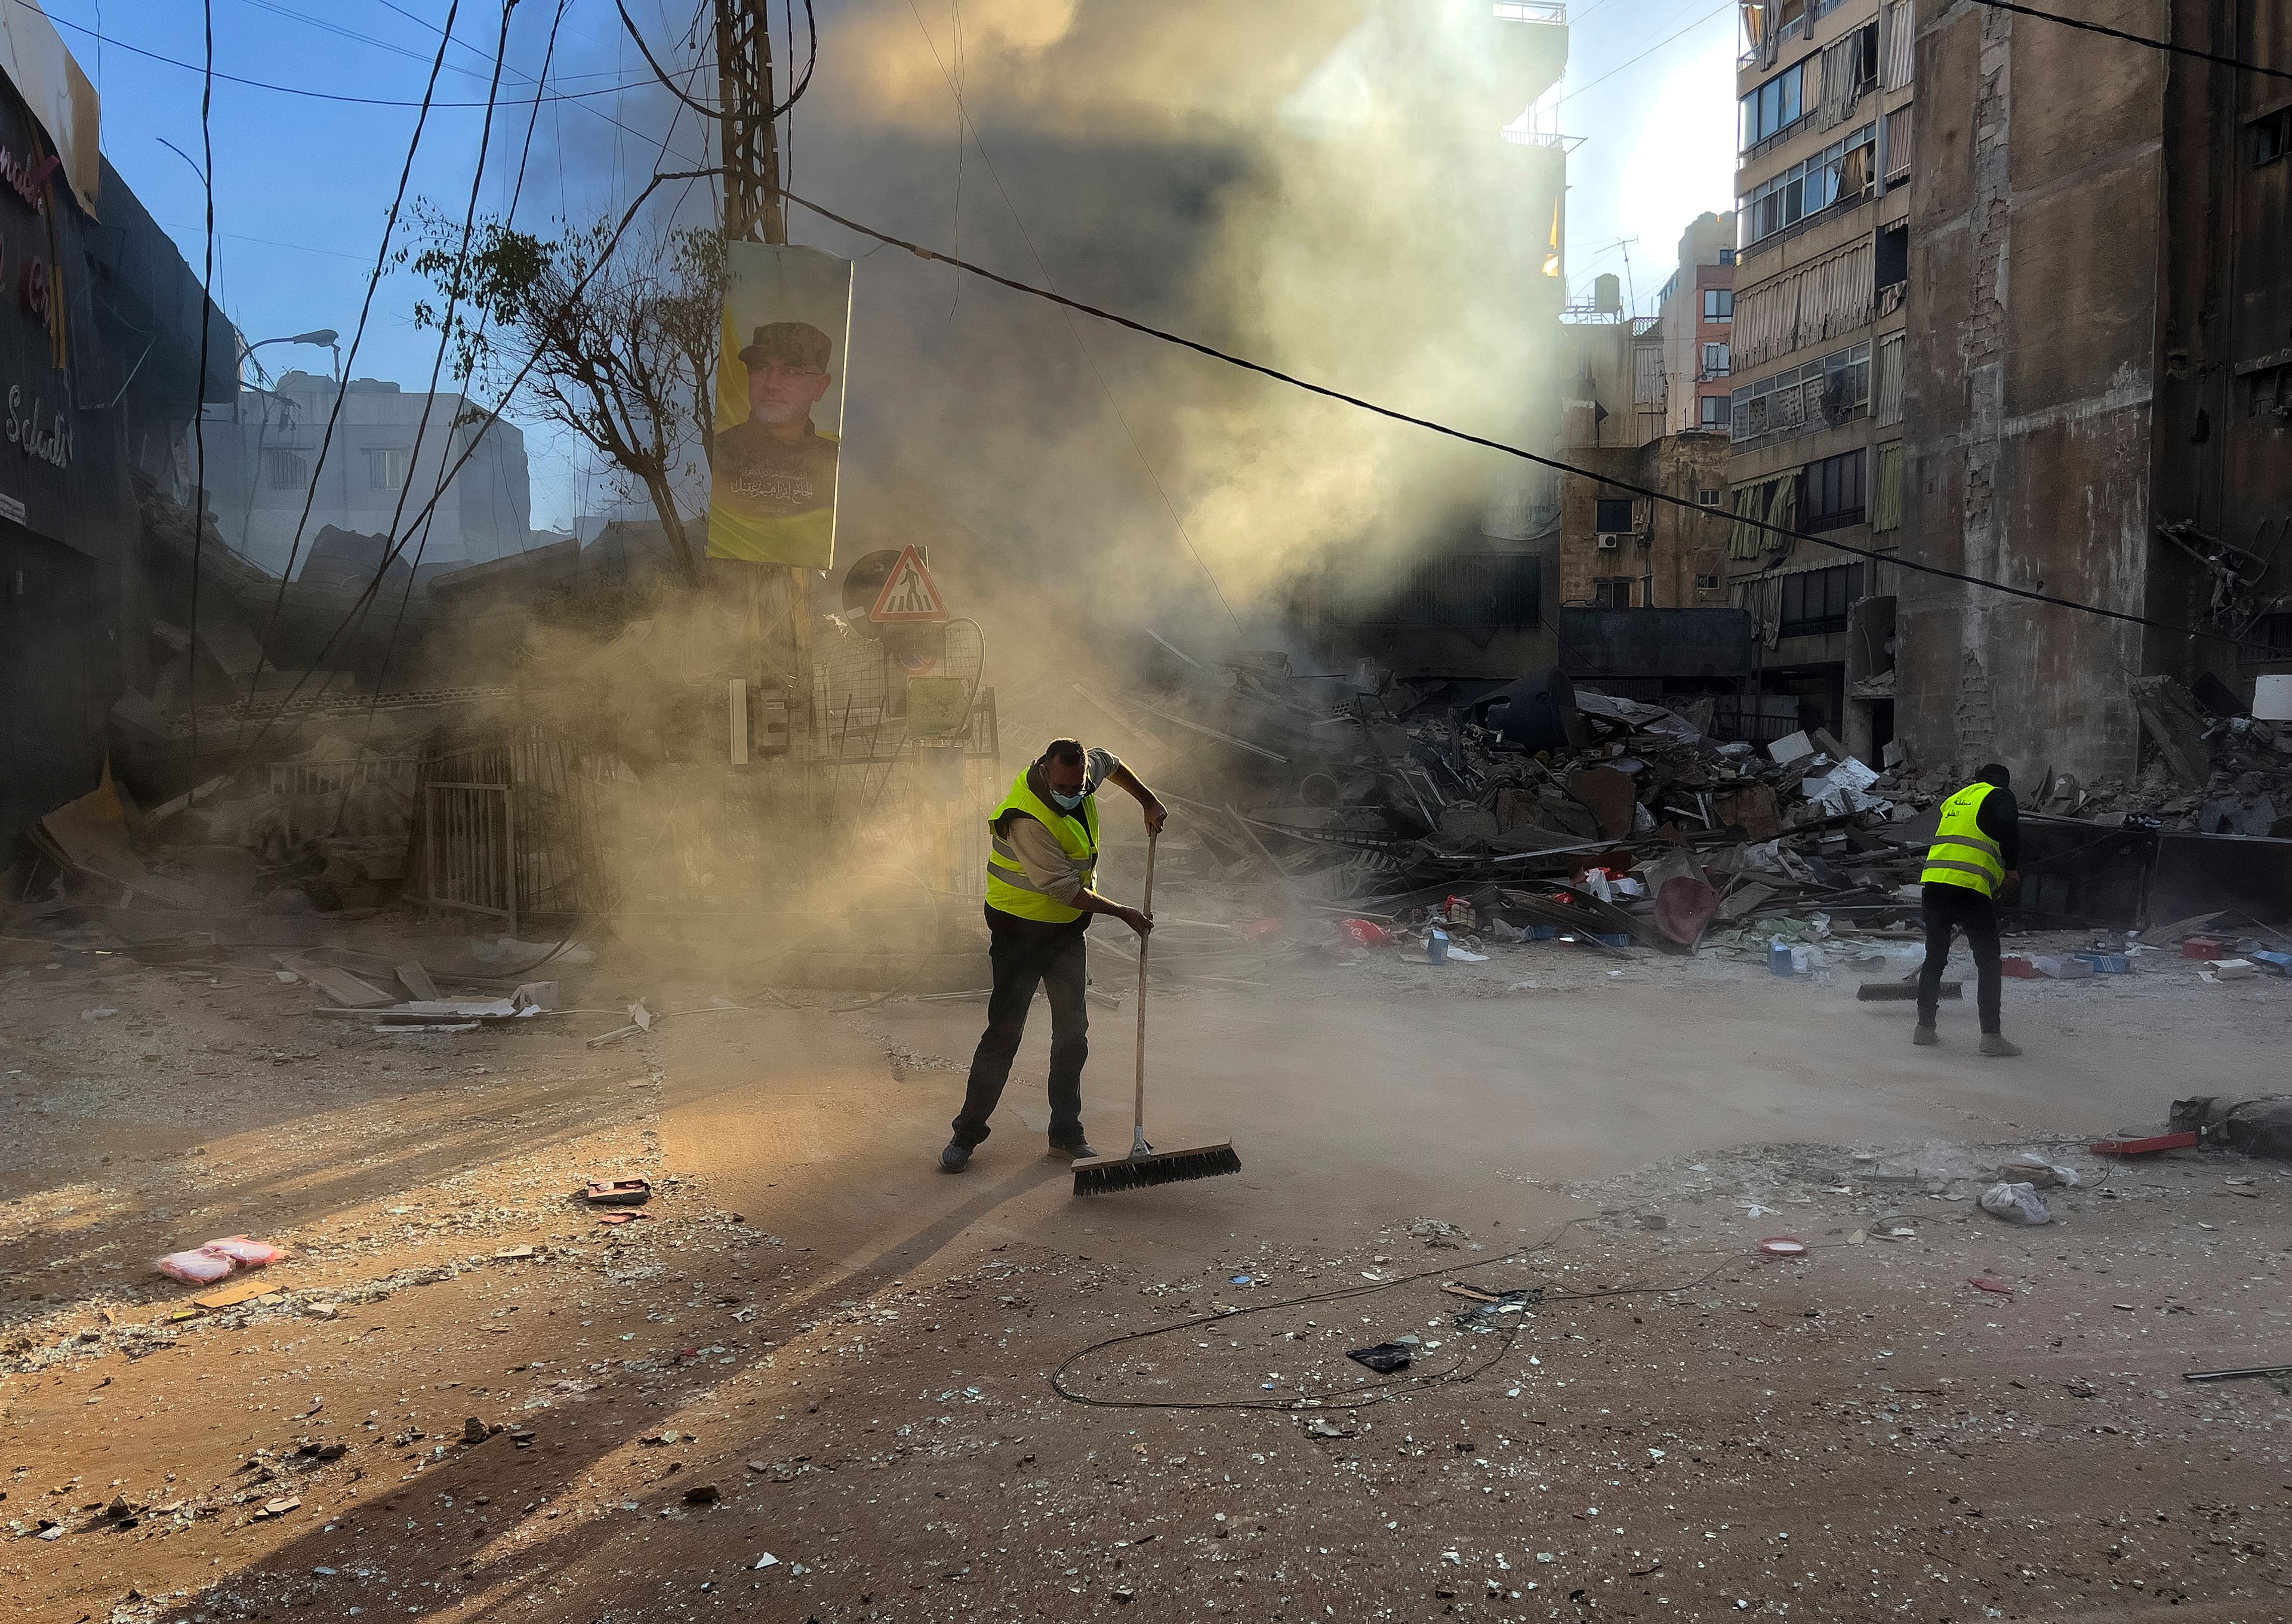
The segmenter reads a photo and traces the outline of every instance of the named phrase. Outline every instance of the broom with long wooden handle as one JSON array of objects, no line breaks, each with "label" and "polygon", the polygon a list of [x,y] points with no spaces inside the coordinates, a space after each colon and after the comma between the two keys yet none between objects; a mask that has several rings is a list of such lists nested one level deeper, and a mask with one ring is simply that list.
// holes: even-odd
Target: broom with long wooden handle
[{"label": "broom with long wooden handle", "polygon": [[[1146,1022],[1150,936],[1141,936],[1138,944],[1138,993],[1133,1144],[1127,1155],[1079,1160],[1073,1164],[1075,1195],[1107,1193],[1237,1173],[1241,1168],[1238,1155],[1229,1142],[1157,1151],[1147,1142],[1144,1130]],[[1150,834],[1149,855],[1142,910],[1150,915],[1158,836]]]}]

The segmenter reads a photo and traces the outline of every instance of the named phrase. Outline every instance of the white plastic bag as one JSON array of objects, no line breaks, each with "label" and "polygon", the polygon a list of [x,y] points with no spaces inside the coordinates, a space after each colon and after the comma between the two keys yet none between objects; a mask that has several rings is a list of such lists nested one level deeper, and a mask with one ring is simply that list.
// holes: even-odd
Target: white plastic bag
[{"label": "white plastic bag", "polygon": [[162,1273],[182,1282],[197,1285],[211,1285],[227,1277],[236,1265],[230,1256],[201,1248],[173,1254],[157,1260],[154,1265]]},{"label": "white plastic bag", "polygon": [[2050,1213],[2030,1183],[2001,1183],[1993,1185],[1979,1198],[1979,1204],[1983,1210],[2017,1224],[2034,1226],[2050,1223]]}]

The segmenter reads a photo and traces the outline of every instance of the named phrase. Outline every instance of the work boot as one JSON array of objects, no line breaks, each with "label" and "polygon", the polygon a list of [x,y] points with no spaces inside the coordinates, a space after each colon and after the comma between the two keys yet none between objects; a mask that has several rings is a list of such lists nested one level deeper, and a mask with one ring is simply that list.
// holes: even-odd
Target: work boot
[{"label": "work boot", "polygon": [[1048,1147],[1048,1156],[1070,1161],[1095,1158],[1099,1153],[1085,1141],[1078,1140],[1067,1143],[1052,1143]]},{"label": "work boot", "polygon": [[972,1154],[972,1148],[957,1140],[951,1140],[943,1151],[940,1159],[940,1165],[942,1171],[951,1174],[960,1173],[965,1170]]},{"label": "work boot", "polygon": [[2022,1055],[2023,1051],[1999,1033],[1984,1033],[1981,1039],[1980,1049],[1982,1055],[1997,1057],[2012,1057]]},{"label": "work boot", "polygon": [[1937,1045],[1939,1040],[1936,1026],[1933,1022],[1921,1020],[1914,1028],[1913,1043],[1920,1046],[1930,1046]]}]

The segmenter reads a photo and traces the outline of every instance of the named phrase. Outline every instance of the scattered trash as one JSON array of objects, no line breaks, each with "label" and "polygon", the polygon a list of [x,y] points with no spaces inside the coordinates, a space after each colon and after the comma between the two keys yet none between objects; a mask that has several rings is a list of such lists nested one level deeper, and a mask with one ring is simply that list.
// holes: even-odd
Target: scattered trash
[{"label": "scattered trash", "polygon": [[1758,1242],[1758,1250],[1771,1256],[1796,1258],[1804,1256],[1810,1250],[1806,1243],[1793,1237],[1779,1236],[1764,1239]]},{"label": "scattered trash", "polygon": [[1365,1348],[1349,1351],[1347,1357],[1379,1374],[1389,1374],[1408,1367],[1414,1357],[1413,1348],[1400,1342],[1389,1342]]},{"label": "scattered trash", "polygon": [[1325,1418],[1316,1418],[1305,1424],[1304,1430],[1311,1436],[1332,1439],[1346,1439],[1357,1436],[1357,1430],[1349,1424],[1340,1425]]},{"label": "scattered trash", "polygon": [[2088,1146],[2089,1151],[2098,1154],[2124,1155],[2151,1154],[2164,1151],[2193,1147],[2200,1142],[2201,1135],[2194,1131],[2187,1131],[2097,1141]]},{"label": "scattered trash", "polygon": [[616,1210],[599,1214],[599,1223],[608,1225],[623,1225],[640,1221],[650,1221],[653,1216],[650,1212],[629,1210]]},{"label": "scattered trash", "polygon": [[1431,963],[1438,964],[1445,962],[1449,956],[1451,942],[1447,932],[1438,929],[1427,931],[1425,941],[1427,957]]},{"label": "scattered trash", "polygon": [[1967,1283],[1984,1292],[2008,1297],[2014,1295],[2014,1288],[1987,1275],[1970,1277]]},{"label": "scattered trash", "polygon": [[1390,945],[1394,940],[1392,933],[1384,927],[1366,919],[1350,918],[1342,922],[1341,930],[1354,945],[1367,948]]},{"label": "scattered trash", "polygon": [[154,1266],[161,1273],[190,1285],[212,1285],[226,1278],[239,1267],[260,1269],[286,1256],[280,1248],[241,1234],[209,1241],[196,1248],[169,1255],[155,1261]]},{"label": "scattered trash", "polygon": [[612,1207],[642,1206],[649,1201],[652,1192],[649,1181],[641,1178],[591,1182],[581,1193],[581,1199],[590,1205]]},{"label": "scattered trash", "polygon": [[2050,1213],[2031,1184],[2025,1182],[2000,1182],[1994,1184],[1978,1199],[1982,1210],[2018,1224],[2034,1226],[2050,1223]]},{"label": "scattered trash", "polygon": [[767,1552],[761,1555],[757,1561],[754,1563],[752,1571],[761,1571],[779,1564],[779,1560],[773,1554]]}]

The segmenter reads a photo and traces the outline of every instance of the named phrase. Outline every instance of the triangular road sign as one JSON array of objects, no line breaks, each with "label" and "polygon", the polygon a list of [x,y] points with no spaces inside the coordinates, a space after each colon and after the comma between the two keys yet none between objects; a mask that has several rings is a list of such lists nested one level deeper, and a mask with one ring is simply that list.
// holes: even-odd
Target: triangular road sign
[{"label": "triangular road sign", "polygon": [[916,545],[906,546],[869,612],[869,619],[876,624],[942,621],[951,618]]}]

